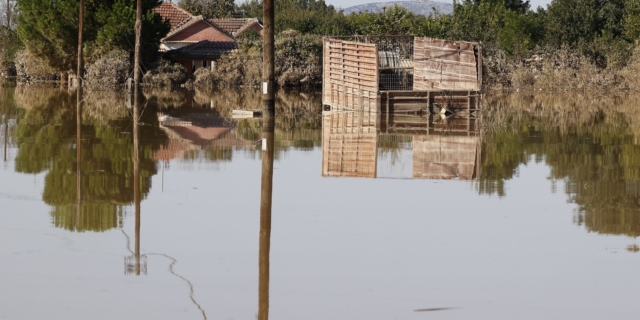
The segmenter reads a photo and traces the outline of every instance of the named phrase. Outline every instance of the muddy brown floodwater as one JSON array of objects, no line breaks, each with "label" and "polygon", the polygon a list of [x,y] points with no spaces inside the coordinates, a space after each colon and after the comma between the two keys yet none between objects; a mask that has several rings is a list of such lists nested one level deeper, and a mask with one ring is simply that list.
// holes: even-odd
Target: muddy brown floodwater
[{"label": "muddy brown floodwater", "polygon": [[86,92],[78,108],[75,92],[52,89],[4,88],[0,90],[0,141],[3,145],[0,172],[0,319],[451,319],[638,319],[640,307],[636,300],[640,292],[640,242],[640,113],[635,96],[487,94],[483,101],[484,112],[473,117],[440,117],[323,111],[318,95],[306,92],[278,93],[276,119],[233,119],[233,109],[257,109],[261,106],[259,91],[194,92],[145,91],[138,102],[119,92]]}]

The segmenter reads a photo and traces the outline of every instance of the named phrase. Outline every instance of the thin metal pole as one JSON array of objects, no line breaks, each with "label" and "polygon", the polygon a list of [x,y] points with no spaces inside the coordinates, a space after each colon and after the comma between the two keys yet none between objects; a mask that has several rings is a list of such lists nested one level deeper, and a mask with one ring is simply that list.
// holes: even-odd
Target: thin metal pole
[{"label": "thin metal pole", "polygon": [[275,110],[275,39],[274,16],[274,0],[263,0],[263,19],[264,23],[263,36],[264,45],[263,46],[263,106],[264,110]]},{"label": "thin metal pole", "polygon": [[[77,75],[78,87],[82,87],[82,80],[84,64],[83,57],[83,36],[84,14],[84,0],[80,0],[79,7],[79,15],[78,38],[78,56]],[[66,79],[62,79],[63,81]]]},{"label": "thin metal pole", "polygon": [[271,234],[272,200],[273,173],[274,151],[274,134],[275,118],[273,112],[265,111],[263,115],[262,148],[262,167],[261,190],[260,215],[259,254],[259,292],[258,315],[258,320],[268,320],[269,312],[269,290],[270,268],[270,240]]},{"label": "thin metal pole", "polygon": [[140,45],[141,31],[142,27],[141,23],[142,7],[142,0],[137,0],[136,16],[135,29],[135,41],[134,64],[134,84],[135,88],[138,88],[140,84],[140,49],[141,51]]}]

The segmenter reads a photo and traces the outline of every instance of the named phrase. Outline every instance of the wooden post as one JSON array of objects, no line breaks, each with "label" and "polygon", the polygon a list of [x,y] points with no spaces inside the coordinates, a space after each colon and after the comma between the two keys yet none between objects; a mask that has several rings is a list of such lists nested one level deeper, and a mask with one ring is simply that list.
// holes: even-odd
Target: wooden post
[{"label": "wooden post", "polygon": [[141,26],[142,4],[142,0],[137,0],[136,16],[136,20],[134,30],[135,28],[135,40],[134,63],[134,85],[137,90],[140,84],[140,50]]},{"label": "wooden post", "polygon": [[275,110],[275,39],[274,16],[274,0],[263,0],[263,19],[264,23],[263,36],[264,45],[263,46],[263,106],[265,111],[270,110]]},{"label": "wooden post", "polygon": [[259,253],[259,293],[258,320],[268,320],[269,312],[269,290],[270,268],[270,248],[272,197],[273,175],[274,149],[274,141],[275,113],[264,110],[263,115],[262,148],[262,166],[261,189],[260,216]]},{"label": "wooden post", "polygon": [[[78,87],[82,87],[82,80],[84,64],[83,61],[83,35],[84,13],[84,0],[80,0],[79,6],[79,10],[78,41],[78,56],[77,69]],[[79,96],[81,99],[81,94]]]}]

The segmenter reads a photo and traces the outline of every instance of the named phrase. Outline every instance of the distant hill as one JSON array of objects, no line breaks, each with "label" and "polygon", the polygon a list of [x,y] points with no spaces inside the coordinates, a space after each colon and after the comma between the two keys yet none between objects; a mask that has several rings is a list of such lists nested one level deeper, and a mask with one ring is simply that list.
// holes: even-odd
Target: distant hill
[{"label": "distant hill", "polygon": [[396,4],[401,6],[415,13],[427,16],[432,13],[432,8],[436,8],[440,14],[451,14],[453,11],[453,6],[451,3],[447,3],[425,0],[419,0],[417,1],[394,1],[375,3],[370,3],[353,6],[344,9],[344,13],[347,15],[351,13],[354,13],[367,11],[377,13],[382,12],[384,7],[390,7]]}]

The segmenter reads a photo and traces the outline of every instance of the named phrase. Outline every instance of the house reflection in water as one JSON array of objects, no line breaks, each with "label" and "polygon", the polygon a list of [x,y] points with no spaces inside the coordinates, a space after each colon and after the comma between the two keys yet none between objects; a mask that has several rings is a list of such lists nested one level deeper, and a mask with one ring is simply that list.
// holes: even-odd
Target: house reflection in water
[{"label": "house reflection in water", "polygon": [[451,117],[392,114],[329,111],[323,114],[322,175],[328,177],[402,178],[407,179],[449,179],[472,180],[478,178],[480,173],[480,139],[477,130],[477,119],[471,116],[463,117]]},{"label": "house reflection in water", "polygon": [[169,139],[167,144],[163,146],[154,153],[154,160],[159,161],[167,161],[178,158],[182,158],[193,159],[202,157],[212,161],[230,161],[232,157],[233,148],[255,148],[255,141],[249,141],[238,138],[234,131],[236,123],[230,119],[211,113],[190,113],[174,117],[159,112],[158,117],[160,128],[166,133]]}]

